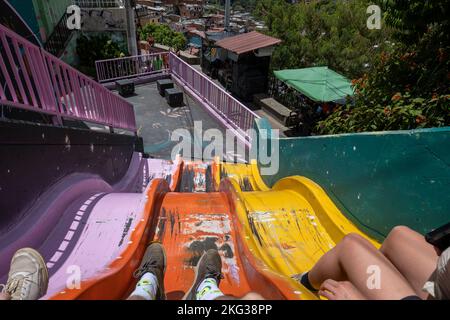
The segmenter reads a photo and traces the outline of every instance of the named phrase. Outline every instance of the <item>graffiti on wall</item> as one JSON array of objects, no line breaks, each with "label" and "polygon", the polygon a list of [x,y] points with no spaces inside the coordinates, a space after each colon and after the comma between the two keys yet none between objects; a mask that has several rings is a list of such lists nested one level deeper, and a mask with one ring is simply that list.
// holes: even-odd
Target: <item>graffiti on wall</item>
[{"label": "graffiti on wall", "polygon": [[114,31],[121,30],[126,30],[126,13],[124,9],[118,8],[112,8],[108,9],[82,9],[82,30],[86,32]]}]

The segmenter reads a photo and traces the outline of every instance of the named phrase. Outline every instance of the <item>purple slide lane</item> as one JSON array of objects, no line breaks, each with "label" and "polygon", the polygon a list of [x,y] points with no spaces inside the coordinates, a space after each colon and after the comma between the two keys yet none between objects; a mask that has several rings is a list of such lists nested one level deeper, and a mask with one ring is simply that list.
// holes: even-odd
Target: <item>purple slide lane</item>
[{"label": "purple slide lane", "polygon": [[[136,225],[142,218],[146,199],[143,194],[120,194],[96,195],[91,198],[93,202],[96,196],[101,198],[92,210],[87,220],[82,225],[77,219],[80,215],[76,215],[72,223],[66,231],[66,235],[48,263],[58,262],[59,257],[65,253],[64,249],[72,244],[73,249],[68,252],[64,263],[51,276],[47,295],[42,299],[47,299],[56,294],[63,292],[67,287],[76,288],[79,281],[86,280],[98,275],[102,272],[108,272],[107,268],[110,263],[116,259],[120,259],[120,253],[124,251],[128,244],[132,232]],[[71,232],[81,229],[78,240],[71,238]]]},{"label": "purple slide lane", "polygon": [[[50,288],[57,288],[62,285],[61,278],[61,272],[68,272],[62,268],[72,261],[78,262],[73,256],[80,255],[79,260],[89,264],[80,265],[83,280],[95,270],[101,270],[106,265],[105,261],[83,259],[83,255],[90,252],[86,249],[81,249],[85,244],[96,250],[102,250],[112,244],[111,237],[115,239],[120,236],[118,251],[128,242],[124,239],[129,237],[143,194],[150,182],[156,178],[161,178],[171,181],[172,174],[178,169],[177,165],[169,161],[143,159],[141,154],[134,153],[128,172],[119,183],[111,186],[97,176],[82,174],[75,174],[68,177],[46,191],[43,196],[24,221],[6,234],[0,236],[0,280],[3,284],[6,280],[10,258],[17,249],[24,247],[32,247],[38,249],[44,257],[51,277]],[[96,239],[90,236],[86,238],[88,229],[94,230],[97,225],[102,226]],[[110,202],[111,206],[104,205],[104,201]],[[112,193],[116,194],[111,198]]]},{"label": "purple slide lane", "polygon": [[[147,199],[144,193],[123,193],[97,194],[88,199],[79,209],[72,221],[66,221],[63,227],[54,232],[55,237],[48,244],[45,256],[51,277],[47,295],[42,299],[47,299],[64,292],[65,288],[76,286],[79,280],[84,281],[108,271],[108,267],[115,259],[121,259],[120,255],[129,244],[129,240],[136,225],[143,217],[143,212]],[[173,163],[169,161],[151,159],[146,161],[143,167],[143,179],[139,180],[145,187],[143,191],[147,189],[151,181],[158,178],[164,179],[170,182],[178,167],[178,163]],[[74,212],[75,207],[69,210]]]}]

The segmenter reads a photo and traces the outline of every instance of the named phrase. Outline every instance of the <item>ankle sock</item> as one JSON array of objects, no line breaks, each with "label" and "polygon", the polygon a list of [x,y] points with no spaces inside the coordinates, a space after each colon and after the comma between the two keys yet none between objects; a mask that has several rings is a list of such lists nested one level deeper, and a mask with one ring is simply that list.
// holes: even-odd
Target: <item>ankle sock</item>
[{"label": "ankle sock", "polygon": [[306,288],[312,292],[317,292],[318,290],[313,287],[309,280],[309,272],[303,273],[300,279],[300,283]]},{"label": "ankle sock", "polygon": [[214,300],[220,297],[224,296],[224,295],[218,287],[217,282],[216,280],[212,278],[208,278],[203,281],[198,288],[196,295],[196,300],[210,301]]},{"label": "ankle sock", "polygon": [[139,281],[134,292],[130,295],[133,296],[138,296],[150,301],[156,299],[156,297],[158,286],[158,281],[156,277],[156,276],[151,273],[145,273]]}]

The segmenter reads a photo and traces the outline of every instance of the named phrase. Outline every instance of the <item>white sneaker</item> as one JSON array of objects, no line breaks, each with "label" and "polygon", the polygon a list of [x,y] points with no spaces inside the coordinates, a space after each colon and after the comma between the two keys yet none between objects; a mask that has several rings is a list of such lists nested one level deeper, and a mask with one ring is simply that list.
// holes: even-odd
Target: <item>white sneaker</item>
[{"label": "white sneaker", "polygon": [[46,294],[48,286],[48,271],[43,258],[35,249],[25,248],[16,252],[12,259],[8,280],[4,292],[10,296],[12,300],[37,300]]}]

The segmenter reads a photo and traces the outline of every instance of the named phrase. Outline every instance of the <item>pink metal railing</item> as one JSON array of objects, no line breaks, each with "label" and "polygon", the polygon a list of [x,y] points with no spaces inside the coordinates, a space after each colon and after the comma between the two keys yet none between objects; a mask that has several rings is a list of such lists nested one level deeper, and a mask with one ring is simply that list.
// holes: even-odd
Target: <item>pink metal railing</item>
[{"label": "pink metal railing", "polygon": [[62,117],[96,123],[107,126],[136,132],[136,124],[133,106],[122,98],[112,93],[101,85],[55,57],[49,53],[31,43],[0,24],[0,104],[16,108],[52,115],[60,122]]},{"label": "pink metal railing", "polygon": [[247,130],[253,128],[254,120],[260,117],[228,93],[218,85],[201,73],[172,53],[170,53],[170,70],[172,75],[181,80],[184,85],[194,92],[198,96],[223,119],[249,141],[251,137],[247,135]]},{"label": "pink metal railing", "polygon": [[168,74],[169,70],[169,64],[168,52],[161,52],[163,53],[158,53],[135,56],[104,60],[96,61],[97,78],[100,83],[104,83],[124,79],[148,76],[156,74]]}]

